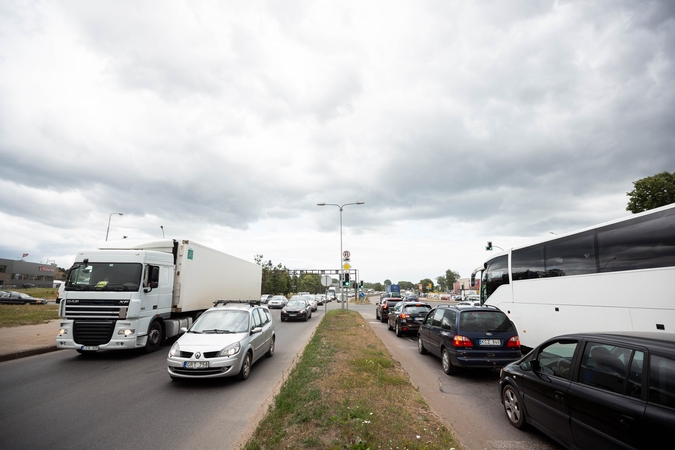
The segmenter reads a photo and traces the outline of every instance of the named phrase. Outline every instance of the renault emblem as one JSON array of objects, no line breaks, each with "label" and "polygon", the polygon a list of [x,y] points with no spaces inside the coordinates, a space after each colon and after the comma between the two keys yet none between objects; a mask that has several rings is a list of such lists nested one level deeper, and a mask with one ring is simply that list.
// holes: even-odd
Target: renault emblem
[{"label": "renault emblem", "polygon": [[195,358],[198,359],[201,357],[201,353],[199,352],[198,351],[195,355]]}]

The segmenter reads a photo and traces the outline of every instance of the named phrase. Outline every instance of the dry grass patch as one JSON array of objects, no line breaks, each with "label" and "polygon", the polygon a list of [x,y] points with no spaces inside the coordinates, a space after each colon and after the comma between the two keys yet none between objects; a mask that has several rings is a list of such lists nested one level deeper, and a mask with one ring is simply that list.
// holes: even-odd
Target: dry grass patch
[{"label": "dry grass patch", "polygon": [[11,327],[27,325],[32,325],[45,323],[58,318],[58,305],[12,305],[0,304],[0,327]]},{"label": "dry grass patch", "polygon": [[339,310],[329,312],[322,321],[299,362],[293,370],[268,413],[246,446],[246,450],[315,448],[322,449],[447,449],[458,447],[451,433],[429,409],[426,403],[409,381],[409,377],[357,312]]}]

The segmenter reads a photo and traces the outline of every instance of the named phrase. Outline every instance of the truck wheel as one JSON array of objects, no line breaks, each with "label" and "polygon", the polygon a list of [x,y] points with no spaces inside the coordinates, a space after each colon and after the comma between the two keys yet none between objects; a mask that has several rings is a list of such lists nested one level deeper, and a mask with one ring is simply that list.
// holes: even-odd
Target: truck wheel
[{"label": "truck wheel", "polygon": [[237,376],[239,380],[245,380],[249,378],[251,367],[251,356],[250,352],[247,352],[244,358],[244,359],[241,370]]},{"label": "truck wheel", "polygon": [[150,326],[147,337],[145,348],[145,353],[151,353],[159,349],[163,341],[163,330],[161,325],[159,321],[154,321]]}]

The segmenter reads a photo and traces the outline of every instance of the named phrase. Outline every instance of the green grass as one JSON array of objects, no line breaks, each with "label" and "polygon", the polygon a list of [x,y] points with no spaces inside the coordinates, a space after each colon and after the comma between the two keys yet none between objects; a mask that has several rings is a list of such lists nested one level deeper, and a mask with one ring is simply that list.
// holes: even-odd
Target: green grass
[{"label": "green grass", "polygon": [[318,449],[449,449],[459,447],[453,435],[429,409],[428,405],[410,382],[407,374],[391,356],[386,348],[357,312],[337,310],[329,312],[321,322],[298,363],[291,372],[265,417],[245,447],[246,450],[313,448]]},{"label": "green grass", "polygon": [[58,318],[58,305],[12,305],[0,304],[0,327],[11,327],[27,325],[32,325],[45,323]]}]

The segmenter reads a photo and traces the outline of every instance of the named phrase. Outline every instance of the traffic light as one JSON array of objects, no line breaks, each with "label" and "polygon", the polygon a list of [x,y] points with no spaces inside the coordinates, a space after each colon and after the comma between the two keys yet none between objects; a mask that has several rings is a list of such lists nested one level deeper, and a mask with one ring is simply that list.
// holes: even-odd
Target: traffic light
[{"label": "traffic light", "polygon": [[343,286],[348,287],[350,286],[350,275],[347,271],[344,275]]},{"label": "traffic light", "polygon": [[350,280],[350,275],[347,271],[344,275],[344,280],[345,282],[349,282]]},{"label": "traffic light", "polygon": [[364,283],[362,279],[360,282],[360,288],[363,288]]},{"label": "traffic light", "polygon": [[494,250],[493,249],[492,241],[488,241],[487,243],[486,250],[490,251]]}]

